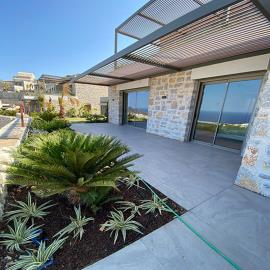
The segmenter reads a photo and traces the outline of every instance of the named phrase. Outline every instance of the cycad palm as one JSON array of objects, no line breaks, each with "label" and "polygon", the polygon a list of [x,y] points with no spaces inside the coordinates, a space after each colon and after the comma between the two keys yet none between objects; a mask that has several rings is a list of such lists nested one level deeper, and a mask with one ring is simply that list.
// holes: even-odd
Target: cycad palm
[{"label": "cycad palm", "polygon": [[138,158],[139,154],[127,155],[129,148],[118,140],[107,136],[90,136],[74,133],[76,132],[65,130],[61,130],[48,134],[42,134],[34,136],[26,141],[14,154],[15,161],[10,167],[8,171],[9,175],[9,183],[30,186],[34,192],[42,196],[48,196],[54,194],[65,193],[75,201],[80,198],[85,202],[94,207],[100,203],[108,194],[112,188],[117,188],[117,182],[120,177],[125,177],[129,175],[127,168],[133,165],[129,163]]}]

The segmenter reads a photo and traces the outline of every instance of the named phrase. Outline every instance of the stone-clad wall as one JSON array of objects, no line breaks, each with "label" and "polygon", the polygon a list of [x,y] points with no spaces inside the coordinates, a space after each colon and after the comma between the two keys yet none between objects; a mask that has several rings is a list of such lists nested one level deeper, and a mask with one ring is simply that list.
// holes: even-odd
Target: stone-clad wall
[{"label": "stone-clad wall", "polygon": [[[192,123],[197,94],[199,89],[197,81],[191,80],[191,71],[184,71],[162,76],[156,77],[150,79],[149,94],[148,119],[147,126],[147,132],[158,135],[183,141],[187,140]],[[123,91],[118,91],[114,85],[113,87],[109,88],[109,122],[116,124],[122,124],[123,102]]]},{"label": "stone-clad wall", "polygon": [[248,189],[262,194],[266,196],[270,197],[270,71],[268,71],[265,76],[259,96],[258,102],[256,108],[256,112],[255,117],[251,126],[250,135],[247,142],[247,146],[245,150],[241,166],[240,167],[236,181],[238,185]]},{"label": "stone-clad wall", "polygon": [[76,96],[79,100],[81,104],[85,104],[87,103],[91,104],[92,108],[96,110],[97,113],[100,113],[100,98],[103,97],[108,97],[108,87],[104,86],[81,84],[75,83],[73,86],[73,90]]},{"label": "stone-clad wall", "polygon": [[118,90],[116,90],[116,86],[113,86],[109,88],[109,110],[108,115],[109,113],[109,122],[115,124],[122,124],[122,120],[123,102],[123,92]]},{"label": "stone-clad wall", "polygon": [[[91,104],[92,108],[93,109],[94,109],[96,113],[100,113],[100,108],[101,98],[106,97],[108,97],[108,87],[104,86],[100,86],[87,84],[81,84],[75,83],[73,84],[72,85],[72,92],[77,99],[79,100],[81,106],[82,105],[87,104]],[[52,103],[56,110],[59,110],[59,103],[58,99],[59,95],[55,94],[48,94],[46,95],[45,96],[45,101],[48,102],[50,97],[52,102]],[[67,111],[71,108],[73,108],[73,106],[69,100],[69,99],[68,95],[64,97],[65,103],[65,110]]]},{"label": "stone-clad wall", "polygon": [[170,138],[184,141],[188,139],[189,131],[191,127],[195,107],[196,99],[199,88],[197,82],[191,79],[191,71],[186,71],[153,78],[150,81],[150,90],[148,114],[149,116],[147,127],[147,132]]}]

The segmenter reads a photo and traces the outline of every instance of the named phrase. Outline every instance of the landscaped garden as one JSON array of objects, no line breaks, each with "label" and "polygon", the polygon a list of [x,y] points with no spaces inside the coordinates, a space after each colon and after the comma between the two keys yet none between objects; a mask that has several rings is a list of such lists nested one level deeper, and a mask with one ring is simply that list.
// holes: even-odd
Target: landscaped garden
[{"label": "landscaped garden", "polygon": [[81,269],[113,253],[172,220],[176,211],[180,215],[186,211],[138,177],[138,173],[132,169],[132,163],[141,156],[130,153],[130,149],[115,138],[104,136],[79,134],[70,129],[70,122],[52,110],[47,110],[33,115],[29,135],[13,154],[14,161],[8,169],[8,190],[3,219],[0,223],[0,269],[19,270],[63,269],[72,270]]}]

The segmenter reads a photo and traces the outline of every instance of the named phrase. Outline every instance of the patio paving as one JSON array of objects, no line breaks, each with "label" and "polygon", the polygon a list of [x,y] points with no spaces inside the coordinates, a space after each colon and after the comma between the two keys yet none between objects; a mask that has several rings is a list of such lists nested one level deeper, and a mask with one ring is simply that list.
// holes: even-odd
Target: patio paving
[{"label": "patio paving", "polygon": [[143,178],[166,195],[182,206],[189,210],[200,204],[211,197],[232,185],[237,174],[241,158],[238,154],[210,147],[196,143],[184,143],[154,135],[148,134],[142,129],[126,126],[119,126],[111,124],[73,124],[72,128],[80,132],[96,134],[106,134],[118,137],[123,142],[129,145],[133,151],[143,155],[143,157],[137,160],[134,168],[140,171]]},{"label": "patio paving", "polygon": [[[173,199],[190,210],[182,217],[188,222],[199,232],[244,270],[268,270],[270,263],[270,249],[269,245],[270,239],[270,199],[261,196],[233,185],[234,180],[241,158],[236,154],[192,143],[182,143],[148,134],[141,130],[128,127],[121,127],[108,124],[74,124],[73,128],[78,131],[88,133],[98,133],[114,135],[132,147],[134,151],[145,154],[143,158],[136,162],[136,168],[140,169],[146,180]],[[207,246],[183,224],[179,220],[175,220],[162,227],[125,248],[84,269],[87,270],[99,270],[103,269],[118,270],[131,270],[135,269],[146,270],[154,269],[173,270],[179,269],[192,270],[220,270],[235,269],[229,263]]]}]

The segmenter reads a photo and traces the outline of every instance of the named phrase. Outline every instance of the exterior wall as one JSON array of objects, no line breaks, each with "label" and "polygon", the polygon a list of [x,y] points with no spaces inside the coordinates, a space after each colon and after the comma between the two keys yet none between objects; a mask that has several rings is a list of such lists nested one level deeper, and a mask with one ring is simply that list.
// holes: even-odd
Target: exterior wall
[{"label": "exterior wall", "polygon": [[109,122],[115,124],[122,124],[122,120],[123,102],[123,92],[118,90],[117,91],[117,86],[113,86],[109,88],[109,113],[108,111],[109,117]]},{"label": "exterior wall", "polygon": [[[74,97],[78,99],[81,105],[87,104],[91,104],[92,108],[93,109],[94,109],[96,113],[100,113],[100,108],[101,98],[106,97],[108,97],[108,87],[102,86],[91,85],[85,84],[80,84],[76,83],[72,85],[72,92],[75,96]],[[53,93],[55,94],[49,94],[45,95],[45,102],[48,102],[51,97],[52,105],[57,109],[55,110],[59,110],[59,105],[58,98],[60,94],[61,93],[57,94]],[[65,109],[68,110],[74,106],[69,102],[69,97],[64,97],[65,101]]]},{"label": "exterior wall", "polygon": [[259,96],[258,103],[257,103],[255,116],[252,124],[251,124],[249,136],[241,165],[238,174],[236,181],[236,184],[240,186],[269,197],[270,197],[270,71],[269,69],[265,76]]},{"label": "exterior wall", "polygon": [[134,81],[121,84],[120,84],[116,86],[116,90],[120,91],[122,90],[133,89],[144,88],[149,87],[150,83],[150,79],[148,77],[147,79],[143,79]]},{"label": "exterior wall", "polygon": [[[148,109],[149,117],[147,127],[147,132],[182,141],[186,141],[189,135],[192,122],[199,89],[199,79],[209,78],[237,74],[242,74],[253,71],[265,72],[265,76],[261,88],[255,110],[255,115],[250,124],[249,131],[241,165],[235,183],[240,186],[261,194],[270,197],[270,70],[268,66],[269,60],[269,54],[263,56],[252,58],[232,61],[231,71],[230,73],[228,63],[222,63],[215,65],[207,66],[197,69],[170,74],[149,79],[149,104]],[[123,98],[123,90],[129,90],[123,85],[119,86],[114,86],[109,89],[109,122],[116,124],[122,124]],[[250,63],[248,67],[245,64]]]},{"label": "exterior wall", "polygon": [[152,78],[150,82],[150,92],[148,113],[149,115],[147,127],[147,132],[182,141],[188,140],[189,131],[192,123],[196,100],[199,88],[197,82],[191,79],[191,71],[184,71],[163,76]]},{"label": "exterior wall", "polygon": [[3,91],[1,92],[0,93],[0,99],[3,105],[4,104],[8,104],[12,106],[13,105],[19,105],[21,100],[22,100],[24,96],[23,93],[11,92],[7,92]]},{"label": "exterior wall", "polygon": [[92,108],[98,113],[100,113],[100,108],[101,98],[104,97],[108,97],[108,87],[102,86],[84,84],[80,84],[76,83],[73,86],[74,92],[76,97],[77,97],[81,104],[91,104]]},{"label": "exterior wall", "polygon": [[265,55],[254,56],[236,60],[233,60],[221,63],[209,65],[193,69],[191,78],[195,80],[196,79],[209,78],[229,75],[233,75],[243,73],[247,73],[254,72],[263,71],[267,70],[270,57],[270,54],[263,54]]}]

